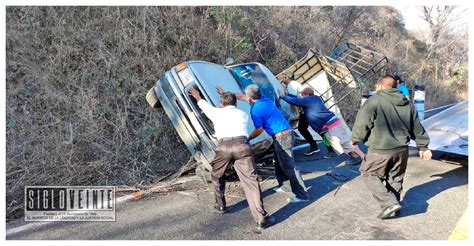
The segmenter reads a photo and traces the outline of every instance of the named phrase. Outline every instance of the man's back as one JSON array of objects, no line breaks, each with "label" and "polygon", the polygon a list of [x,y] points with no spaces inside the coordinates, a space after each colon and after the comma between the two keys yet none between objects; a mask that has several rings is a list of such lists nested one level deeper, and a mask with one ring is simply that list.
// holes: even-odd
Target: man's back
[{"label": "man's back", "polygon": [[263,127],[266,132],[271,136],[272,136],[276,133],[289,129],[291,129],[291,127],[281,111],[277,108],[275,104],[269,99],[263,96],[255,102],[251,109],[251,115],[255,128]]},{"label": "man's back", "polygon": [[319,132],[322,127],[332,118],[335,116],[325,105],[321,98],[319,96],[313,95],[306,96],[302,98],[298,98],[296,95],[289,94],[281,98],[285,101],[292,105],[298,106],[303,108],[304,112],[306,115],[308,122],[315,132]]},{"label": "man's back", "polygon": [[418,116],[414,108],[401,92],[395,89],[381,90],[374,96],[368,99],[361,109],[357,117],[356,122],[353,128],[353,140],[367,142],[368,147],[378,152],[395,152],[407,147],[410,139],[414,139],[420,147],[427,147],[429,139],[424,129],[419,122]]},{"label": "man's back", "polygon": [[248,133],[247,128],[249,118],[247,114],[243,111],[239,109],[234,106],[227,106],[223,108],[216,108],[212,106],[205,100],[200,100],[198,103],[199,106],[203,111],[206,115],[214,124],[215,134],[218,139],[223,138],[229,137],[244,136],[248,137]]}]

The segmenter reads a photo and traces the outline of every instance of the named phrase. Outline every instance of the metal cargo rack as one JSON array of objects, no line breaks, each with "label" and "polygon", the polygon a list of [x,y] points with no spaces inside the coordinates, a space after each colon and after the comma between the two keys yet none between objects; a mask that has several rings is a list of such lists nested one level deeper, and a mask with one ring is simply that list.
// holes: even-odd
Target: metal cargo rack
[{"label": "metal cargo rack", "polygon": [[[388,64],[388,59],[383,55],[372,50],[348,43],[344,44],[333,51],[333,57],[325,56],[311,49],[307,53],[302,59],[278,75],[277,77],[285,72],[290,71],[294,72],[296,80],[302,83],[309,81],[322,70],[323,70],[336,81],[324,91],[319,93],[327,107],[331,108],[336,105],[356,89],[360,88],[383,69]],[[337,101],[333,99],[337,95],[339,96]],[[336,91],[332,89],[336,87],[340,89]]]},{"label": "metal cargo rack", "polygon": [[348,68],[353,74],[359,85],[361,85],[367,82],[380,72],[380,70],[385,67],[388,63],[388,59],[383,55],[373,50],[359,46],[350,43],[346,43],[339,47],[335,50],[333,58],[345,64]]}]

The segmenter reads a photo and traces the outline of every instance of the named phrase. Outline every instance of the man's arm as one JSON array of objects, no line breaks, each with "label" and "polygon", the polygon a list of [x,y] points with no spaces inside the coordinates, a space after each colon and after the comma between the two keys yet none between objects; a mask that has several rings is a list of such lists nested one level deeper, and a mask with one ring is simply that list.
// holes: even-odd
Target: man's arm
[{"label": "man's arm", "polygon": [[249,141],[257,137],[263,132],[264,128],[263,129],[264,123],[264,121],[262,117],[254,112],[255,111],[251,110],[250,115],[254,125],[254,130],[249,136]]},{"label": "man's arm", "polygon": [[[237,93],[233,93],[236,97],[239,100],[248,102],[249,100],[249,99],[245,94]],[[226,92],[221,88],[223,87],[217,86],[216,85],[216,89],[218,93],[219,94],[221,95],[222,94]]]},{"label": "man's arm", "polygon": [[263,132],[264,128],[262,127],[254,129],[254,131],[250,134],[248,140],[249,138],[249,141],[257,137]]},{"label": "man's arm", "polygon": [[352,143],[356,143],[360,141],[366,142],[374,125],[374,121],[376,117],[376,108],[372,105],[373,103],[368,100],[362,107],[357,114],[355,122],[353,127],[352,134]]},{"label": "man's arm", "polygon": [[244,94],[238,93],[234,93],[234,94],[238,100],[244,101],[248,102],[249,100],[249,98]]},{"label": "man's arm", "polygon": [[290,94],[285,95],[287,96],[282,97],[283,100],[288,103],[294,106],[305,107],[307,104],[306,100],[303,98],[298,98],[297,96]]},{"label": "man's arm", "polygon": [[189,90],[189,94],[196,99],[198,105],[207,117],[212,120],[216,115],[217,117],[217,108],[216,108],[209,104],[206,100],[202,99],[198,90],[194,88],[192,88]]}]

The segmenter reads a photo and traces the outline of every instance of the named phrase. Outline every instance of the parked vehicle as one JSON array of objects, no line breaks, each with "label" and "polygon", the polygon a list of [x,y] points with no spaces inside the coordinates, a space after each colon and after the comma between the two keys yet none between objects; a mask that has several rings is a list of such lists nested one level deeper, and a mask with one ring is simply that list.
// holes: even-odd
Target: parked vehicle
[{"label": "parked vehicle", "polygon": [[[164,74],[148,92],[146,98],[149,104],[155,108],[163,107],[179,135],[202,169],[211,170],[210,162],[213,158],[217,143],[212,122],[207,118],[199,108],[195,100],[186,92],[192,87],[198,88],[203,98],[215,106],[219,105],[220,97],[216,90],[217,85],[221,86],[225,91],[244,93],[245,87],[251,84],[257,84],[264,95],[274,101],[288,119],[294,117],[291,106],[277,97],[278,90],[285,90],[278,79],[286,71],[294,72],[296,80],[311,87],[320,94],[326,104],[332,111],[341,116],[336,99],[341,100],[348,95],[336,95],[332,90],[331,86],[338,83],[353,89],[358,88],[358,81],[351,70],[344,64],[344,60],[339,60],[319,54],[311,50],[299,61],[275,76],[267,67],[259,63],[255,62],[234,65],[229,63],[225,65],[216,64],[204,61],[186,61],[172,68]],[[271,151],[272,138],[265,132],[250,142],[257,160]],[[248,103],[239,101],[237,107],[250,114],[250,107]],[[362,58],[355,59],[350,56],[351,62],[359,63],[365,60]],[[247,128],[249,133],[254,130],[252,121]],[[328,75],[337,81],[331,85],[328,79]],[[314,133],[315,137],[321,139],[318,135]],[[373,64],[370,69],[374,68]],[[354,55],[354,51],[350,54]]]}]

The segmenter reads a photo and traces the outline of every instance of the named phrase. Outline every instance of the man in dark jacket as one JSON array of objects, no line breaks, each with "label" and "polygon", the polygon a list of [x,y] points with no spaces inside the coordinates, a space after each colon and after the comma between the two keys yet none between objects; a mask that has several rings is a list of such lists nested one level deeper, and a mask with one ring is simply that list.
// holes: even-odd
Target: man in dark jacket
[{"label": "man in dark jacket", "polygon": [[314,131],[315,131],[322,136],[324,135],[329,141],[334,151],[339,155],[345,154],[350,157],[346,164],[357,164],[361,161],[356,159],[358,155],[363,158],[363,152],[351,144],[351,139],[350,132],[345,122],[337,117],[327,108],[322,100],[319,96],[314,95],[314,91],[308,87],[301,90],[301,98],[299,98],[295,95],[289,94],[282,97],[283,100],[292,105],[302,107],[307,121]]},{"label": "man in dark jacket", "polygon": [[419,155],[421,159],[426,160],[431,159],[431,152],[428,148],[429,141],[429,137],[420,122],[415,108],[401,92],[396,89],[397,83],[394,77],[388,75],[381,78],[376,85],[376,89],[377,93],[366,101],[358,113],[353,128],[352,142],[355,144],[360,141],[365,142],[369,149],[360,167],[361,177],[377,202],[381,205],[382,211],[376,218],[383,219],[395,216],[398,211],[402,208],[400,204],[400,194],[402,190],[402,185],[407,165],[408,155],[408,146],[410,139],[414,139],[419,149]]}]

